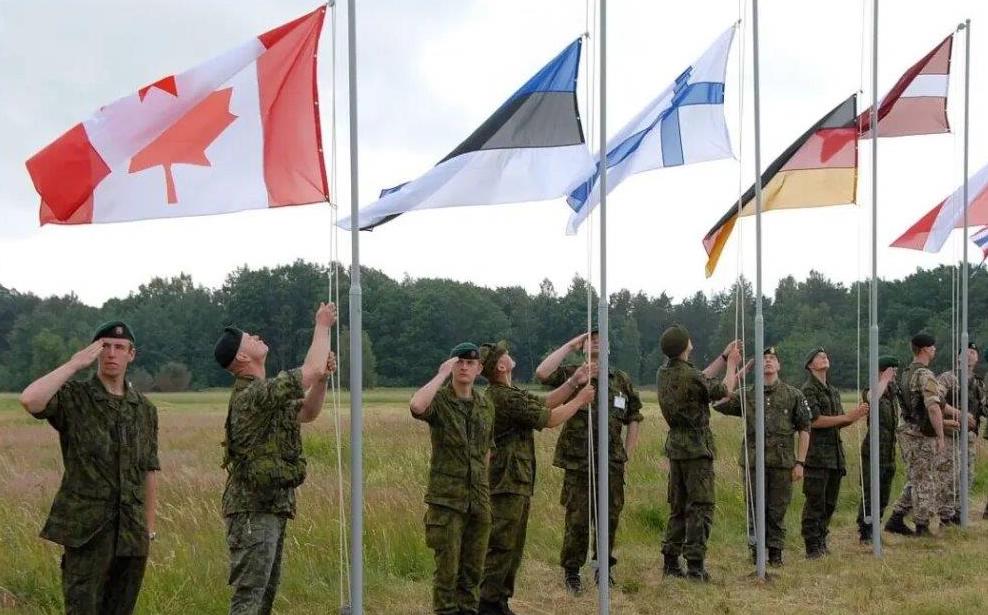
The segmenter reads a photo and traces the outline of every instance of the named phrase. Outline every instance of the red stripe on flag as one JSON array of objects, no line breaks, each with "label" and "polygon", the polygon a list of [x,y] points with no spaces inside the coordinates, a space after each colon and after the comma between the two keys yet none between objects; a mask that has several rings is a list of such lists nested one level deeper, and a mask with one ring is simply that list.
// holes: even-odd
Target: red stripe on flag
[{"label": "red stripe on flag", "polygon": [[110,169],[90,142],[84,126],[80,123],[68,131],[28,160],[26,165],[35,187],[41,198],[40,221],[42,225],[47,223],[78,224],[90,223],[92,219],[93,192],[98,184],[110,173]]},{"label": "red stripe on flag", "polygon": [[918,250],[924,250],[927,239],[939,213],[946,201],[942,201],[931,210],[890,245],[894,247]]},{"label": "red stripe on flag", "polygon": [[261,116],[264,136],[264,169],[269,205],[273,207],[317,202],[329,199],[320,127],[316,75],[318,43],[325,15],[325,6],[311,13],[259,37],[267,49],[257,61]]}]

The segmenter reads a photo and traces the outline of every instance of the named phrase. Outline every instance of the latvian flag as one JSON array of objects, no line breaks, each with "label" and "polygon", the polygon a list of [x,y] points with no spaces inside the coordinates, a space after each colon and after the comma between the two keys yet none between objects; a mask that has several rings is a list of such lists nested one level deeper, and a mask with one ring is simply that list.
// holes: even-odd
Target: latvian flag
[{"label": "latvian flag", "polygon": [[[894,247],[919,250],[935,253],[939,252],[954,229],[963,227],[964,220],[963,185],[957,188],[953,193],[934,207],[890,245]],[[968,179],[968,226],[988,225],[988,164]]]},{"label": "latvian flag", "polygon": [[[761,177],[763,211],[818,207],[853,203],[856,199],[858,131],[856,117],[856,95],[852,95],[829,112],[787,148],[784,153],[771,163]],[[734,202],[724,215],[710,230],[702,241],[708,256],[706,276],[712,275],[738,217],[738,203]],[[751,186],[743,195],[740,216],[755,215],[755,185]]]},{"label": "latvian flag", "polygon": [[94,116],[78,124],[28,160],[26,165],[41,199],[40,223],[80,224],[205,215],[323,201],[329,196],[321,148],[316,87],[316,54],[326,7],[311,12],[183,73],[167,76],[101,108]]},{"label": "latvian flag", "polygon": [[[878,137],[890,137],[946,133],[950,131],[946,110],[953,37],[952,33],[901,76],[899,80],[881,101],[878,108]],[[860,133],[865,137],[870,137],[871,111],[870,106],[858,119]]]},{"label": "latvian flag", "polygon": [[[379,199],[361,210],[357,224],[363,230],[369,230],[408,211],[451,207],[487,205],[545,200],[565,195],[592,173],[594,165],[585,141],[577,110],[576,86],[582,39],[576,39],[513,94],[471,135],[430,170],[417,179],[382,191]],[[348,216],[337,223],[341,227],[350,229],[352,222]]]}]

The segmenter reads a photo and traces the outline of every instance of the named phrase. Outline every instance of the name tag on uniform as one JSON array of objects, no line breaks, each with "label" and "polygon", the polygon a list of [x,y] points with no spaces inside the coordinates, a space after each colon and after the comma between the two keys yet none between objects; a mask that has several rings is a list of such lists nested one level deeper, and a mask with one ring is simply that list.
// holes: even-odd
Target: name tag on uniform
[{"label": "name tag on uniform", "polygon": [[622,410],[626,408],[626,397],[620,396],[615,396],[614,401],[614,406],[618,409],[622,409]]}]

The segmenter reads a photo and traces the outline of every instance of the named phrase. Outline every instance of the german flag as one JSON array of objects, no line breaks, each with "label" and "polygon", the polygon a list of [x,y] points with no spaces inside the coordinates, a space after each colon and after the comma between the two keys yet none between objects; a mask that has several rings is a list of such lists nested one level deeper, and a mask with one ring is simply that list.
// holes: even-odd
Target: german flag
[{"label": "german flag", "polygon": [[[761,177],[763,211],[799,208],[809,208],[853,203],[856,199],[858,129],[855,94],[839,104],[802,135],[769,165]],[[739,215],[738,205],[735,201],[725,214],[704,237],[703,243],[708,256],[706,276],[711,276]],[[741,200],[740,216],[755,215],[755,188],[753,184],[744,194]]]}]

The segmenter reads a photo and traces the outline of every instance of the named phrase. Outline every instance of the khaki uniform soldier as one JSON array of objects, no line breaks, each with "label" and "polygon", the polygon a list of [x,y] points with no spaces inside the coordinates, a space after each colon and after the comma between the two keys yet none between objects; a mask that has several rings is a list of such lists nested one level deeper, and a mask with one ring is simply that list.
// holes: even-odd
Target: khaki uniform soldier
[{"label": "khaki uniform soldier", "polygon": [[[929,524],[932,517],[938,513],[937,488],[935,468],[937,456],[945,451],[944,426],[944,415],[948,408],[942,395],[942,390],[928,366],[936,352],[935,340],[927,334],[918,334],[911,339],[913,361],[900,378],[907,402],[903,412],[904,424],[898,430],[899,445],[907,468],[908,480],[885,527],[886,531],[908,535],[929,536]],[[911,513],[917,526],[914,533],[904,522],[904,517]]]},{"label": "khaki uniform soldier", "polygon": [[[61,563],[64,606],[67,615],[120,615],[134,612],[146,566],[150,541],[155,540],[156,472],[160,470],[158,455],[158,423],[156,407],[125,380],[127,366],[136,358],[135,341],[131,329],[119,320],[99,326],[90,345],[76,353],[69,361],[26,387],[19,401],[36,419],[44,419],[58,431],[64,467],[63,479],[40,536],[65,547]],[[96,373],[86,381],[69,380],[76,374],[96,361]]]},{"label": "khaki uniform soldier", "polygon": [[[579,370],[560,387],[548,395],[544,400],[512,384],[512,372],[515,366],[506,341],[495,344],[485,344],[480,347],[482,374],[491,384],[485,392],[494,409],[493,439],[495,448],[491,458],[490,471],[491,506],[493,522],[485,562],[480,594],[480,615],[514,615],[507,602],[514,594],[516,578],[524,550],[531,498],[533,494],[536,474],[534,431],[556,427],[566,421],[579,409],[594,400],[595,391],[589,384],[589,369]],[[578,394],[567,402],[562,402],[577,390]]]},{"label": "khaki uniform soldier", "polygon": [[[784,518],[791,501],[793,483],[803,479],[805,461],[810,439],[809,435],[811,412],[801,391],[779,380],[780,363],[774,346],[764,349],[765,469],[766,527],[766,543],[769,564],[775,567],[782,567],[786,532]],[[714,409],[724,414],[741,417],[743,408],[746,421],[746,449],[743,445],[738,463],[746,474],[746,499],[749,512],[754,510],[751,499],[755,490],[756,418],[754,385],[745,388],[744,407],[741,392],[735,392],[730,398],[714,404]],[[754,514],[748,514],[748,537],[755,537]],[[751,544],[752,560],[756,558],[755,545]],[[793,443],[798,440],[798,447]]]},{"label": "khaki uniform soldier", "polygon": [[492,522],[489,480],[489,464],[493,442],[494,409],[489,398],[476,390],[473,385],[481,370],[478,347],[471,343],[461,343],[452,349],[449,359],[441,365],[436,375],[413,395],[410,402],[412,416],[429,424],[432,450],[429,479],[425,499],[428,507],[424,519],[427,546],[434,551],[436,569],[433,584],[433,607],[436,614],[458,615],[477,614],[479,604],[479,590]]},{"label": "khaki uniform soldier", "polygon": [[[662,414],[670,427],[664,448],[670,464],[667,500],[670,506],[670,516],[663,543],[664,575],[708,581],[709,577],[704,565],[707,541],[711,529],[715,500],[713,463],[716,448],[709,424],[711,403],[728,396],[737,384],[737,367],[741,357],[736,341],[732,341],[718,357],[701,373],[688,360],[693,347],[688,330],[679,324],[665,330],[660,339],[661,350],[668,360],[657,372],[657,394]],[[680,555],[687,560],[687,571],[682,570]],[[718,381],[714,375],[723,370],[726,375]]]},{"label": "khaki uniform soldier", "polygon": [[[968,384],[969,420],[967,433],[968,441],[968,454],[967,461],[970,480],[969,485],[968,498],[970,498],[973,485],[974,469],[977,450],[976,442],[981,420],[985,415],[985,393],[982,380],[973,373],[979,359],[978,346],[972,341],[958,359],[959,368],[967,367],[968,373]],[[961,524],[959,494],[961,469],[960,446],[955,437],[948,442],[949,458],[941,465],[950,472],[946,480],[941,478],[941,497],[940,520],[942,526],[957,525]],[[938,376],[938,381],[944,389],[945,398],[950,405],[956,408],[961,408],[960,381],[954,372],[947,371]]]},{"label": "khaki uniform soldier", "polygon": [[801,388],[810,409],[812,418],[809,450],[806,459],[806,467],[803,489],[805,500],[802,517],[802,532],[807,558],[814,559],[830,553],[827,544],[830,522],[835,511],[842,478],[846,473],[846,456],[840,436],[840,429],[850,425],[868,414],[868,404],[861,403],[849,414],[844,413],[838,389],[827,383],[827,373],[830,367],[829,354],[819,346],[808,353],[804,365],[810,375]]},{"label": "khaki uniform soldier", "polygon": [[233,587],[230,615],[270,614],[279,584],[287,520],[296,517],[296,490],[306,479],[306,461],[303,454],[300,425],[315,420],[321,412],[328,377],[336,368],[335,356],[329,351],[329,333],[336,319],[336,308],[332,303],[320,305],[316,313],[312,340],[302,366],[267,379],[265,365],[268,348],[261,338],[233,327],[227,327],[215,345],[214,356],[219,365],[236,376],[229,402],[225,428],[225,455],[223,465],[228,475],[222,499],[230,561],[228,584]]},{"label": "khaki uniform soldier", "polygon": [[[891,356],[881,356],[879,362],[879,515],[877,522],[881,524],[881,519],[889,502],[891,486],[896,470],[895,450],[896,430],[903,405],[902,391],[895,379],[897,375],[898,360]],[[860,452],[863,483],[863,499],[858,509],[857,522],[859,533],[859,541],[863,544],[870,544],[872,539],[871,500],[870,425],[862,443]],[[868,389],[864,389],[862,401],[868,402]]]},{"label": "khaki uniform soldier", "polygon": [[[560,562],[564,570],[564,584],[575,595],[583,590],[579,570],[586,562],[591,524],[596,522],[591,506],[589,453],[593,453],[596,467],[596,444],[599,440],[596,398],[590,412],[582,408],[566,423],[557,441],[553,465],[566,470],[560,500],[566,511]],[[624,505],[625,464],[637,444],[642,404],[629,375],[621,370],[610,369],[606,390],[609,413],[609,461],[609,544],[607,548],[611,575],[616,562],[613,551],[620,515]],[[562,365],[567,356],[582,349],[589,358],[592,385],[599,395],[603,392],[596,379],[599,348],[598,336],[595,330],[588,334],[577,336],[550,354],[536,369],[536,376],[545,385],[559,387],[580,369],[579,365]],[[592,558],[598,559],[598,546],[594,541]],[[592,427],[592,440],[587,429]],[[607,582],[614,584],[613,575]],[[626,427],[626,437],[621,439]]]}]

